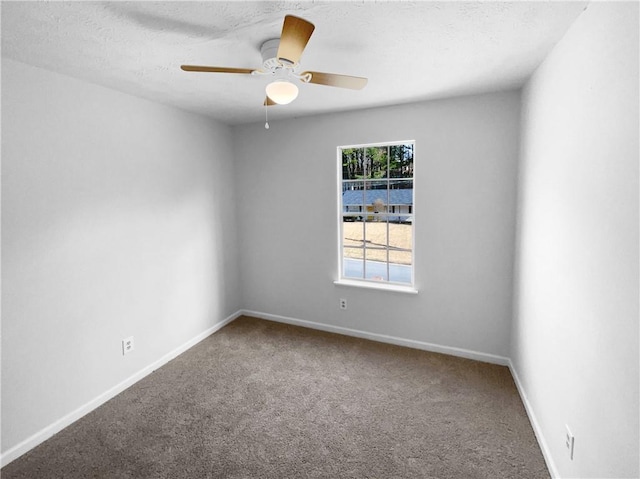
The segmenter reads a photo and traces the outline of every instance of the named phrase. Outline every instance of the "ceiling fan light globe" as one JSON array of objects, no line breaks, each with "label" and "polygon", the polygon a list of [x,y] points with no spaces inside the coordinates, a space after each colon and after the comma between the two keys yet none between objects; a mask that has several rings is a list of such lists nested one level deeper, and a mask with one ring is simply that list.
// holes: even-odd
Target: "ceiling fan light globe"
[{"label": "ceiling fan light globe", "polygon": [[282,105],[290,103],[297,98],[299,91],[296,85],[288,81],[277,80],[267,85],[266,89],[266,93],[269,98],[276,103]]}]

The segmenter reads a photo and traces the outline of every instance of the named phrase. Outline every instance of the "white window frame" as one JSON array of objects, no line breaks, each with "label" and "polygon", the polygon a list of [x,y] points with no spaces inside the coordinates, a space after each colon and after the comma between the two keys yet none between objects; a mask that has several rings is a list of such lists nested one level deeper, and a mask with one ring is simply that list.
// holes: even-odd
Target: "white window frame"
[{"label": "white window frame", "polygon": [[[415,286],[415,221],[416,215],[415,200],[416,184],[415,180],[416,156],[416,140],[405,140],[403,141],[392,141],[376,143],[338,146],[336,150],[337,162],[337,185],[338,209],[337,213],[338,233],[338,279],[333,282],[339,286],[347,286],[416,294],[417,290]],[[399,283],[386,280],[381,281],[373,279],[344,277],[344,247],[343,243],[344,233],[344,222],[343,217],[345,213],[343,203],[343,180],[342,151],[348,149],[379,147],[386,147],[412,144],[414,157],[412,183],[413,181],[412,196],[412,212],[406,216],[411,216],[411,283]],[[388,182],[394,179],[386,177]],[[385,216],[391,213],[387,211]]]}]

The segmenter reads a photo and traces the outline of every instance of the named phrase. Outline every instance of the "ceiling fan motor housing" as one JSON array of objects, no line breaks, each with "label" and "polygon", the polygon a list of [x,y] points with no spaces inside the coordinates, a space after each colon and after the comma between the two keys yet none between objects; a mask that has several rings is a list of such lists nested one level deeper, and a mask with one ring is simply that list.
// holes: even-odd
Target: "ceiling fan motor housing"
[{"label": "ceiling fan motor housing", "polygon": [[277,59],[277,55],[280,42],[280,38],[274,38],[276,39],[271,39],[264,42],[261,47],[261,52],[263,63],[263,67],[267,70],[274,70],[279,67],[282,67],[282,63]]}]

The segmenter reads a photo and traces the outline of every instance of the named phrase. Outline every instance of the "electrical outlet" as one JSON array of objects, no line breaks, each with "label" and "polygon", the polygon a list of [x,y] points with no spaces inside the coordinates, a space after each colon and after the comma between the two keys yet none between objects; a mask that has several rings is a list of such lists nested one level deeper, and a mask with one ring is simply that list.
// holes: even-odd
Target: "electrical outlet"
[{"label": "electrical outlet", "polygon": [[125,355],[130,352],[134,350],[134,337],[132,336],[122,340],[122,354]]},{"label": "electrical outlet", "polygon": [[565,445],[568,453],[571,460],[573,460],[574,452],[574,446],[575,438],[571,431],[570,430],[568,425],[564,425],[566,426]]},{"label": "electrical outlet", "polygon": [[347,308],[347,300],[343,298],[342,297],[339,301],[340,309],[346,310]]}]

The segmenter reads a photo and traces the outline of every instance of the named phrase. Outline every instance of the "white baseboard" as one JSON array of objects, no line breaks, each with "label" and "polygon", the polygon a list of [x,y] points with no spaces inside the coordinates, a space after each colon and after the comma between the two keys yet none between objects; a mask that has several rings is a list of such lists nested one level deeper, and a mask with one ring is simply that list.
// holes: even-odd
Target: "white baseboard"
[{"label": "white baseboard", "polygon": [[4,452],[0,457],[0,467],[3,467],[43,442],[114,397],[149,374],[156,370],[234,320],[241,315],[240,310],[199,334],[126,379],[75,410],[34,434],[28,438]]},{"label": "white baseboard", "polygon": [[547,465],[553,479],[560,478],[535,415],[514,367],[510,359],[506,357],[459,348],[446,346],[353,329],[249,310],[240,310],[214,325],[168,353],[141,370],[82,406],[51,424],[0,455],[0,467],[3,467],[51,437],[55,434],[103,404],[137,382],[234,320],[243,315],[335,333],[428,351],[451,355],[509,367],[518,391],[522,400]]},{"label": "white baseboard", "polygon": [[507,366],[510,360],[506,357],[459,348],[441,345],[370,332],[342,327],[271,314],[247,310],[243,310],[242,314],[272,321],[294,325],[350,336],[386,343],[433,352],[440,353],[495,364]]},{"label": "white baseboard", "polygon": [[560,479],[560,477],[541,429],[531,405],[511,359],[508,359],[508,366],[517,388],[519,394],[523,403],[536,437],[552,479]]}]

